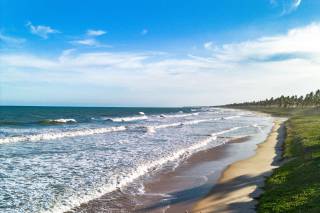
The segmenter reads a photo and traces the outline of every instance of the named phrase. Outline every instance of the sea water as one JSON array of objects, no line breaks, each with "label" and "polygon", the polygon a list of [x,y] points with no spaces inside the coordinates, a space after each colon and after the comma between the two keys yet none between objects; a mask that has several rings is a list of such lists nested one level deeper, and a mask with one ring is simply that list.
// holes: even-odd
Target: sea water
[{"label": "sea water", "polygon": [[0,107],[0,212],[64,212],[112,191],[130,186],[140,186],[135,182],[143,180],[143,177],[163,168],[174,168],[195,152],[223,145],[235,137],[250,136],[265,134],[271,129],[273,118],[245,111],[207,107],[159,108],[109,108],[55,107]]}]

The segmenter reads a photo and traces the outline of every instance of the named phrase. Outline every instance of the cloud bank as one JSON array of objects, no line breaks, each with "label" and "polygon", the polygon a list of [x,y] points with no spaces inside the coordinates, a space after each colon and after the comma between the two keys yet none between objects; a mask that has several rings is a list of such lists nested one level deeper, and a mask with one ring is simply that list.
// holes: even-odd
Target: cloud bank
[{"label": "cloud bank", "polygon": [[[210,43],[205,44],[203,48],[208,50],[208,56],[189,54],[182,57],[171,53],[153,52],[111,52],[105,51],[93,52],[84,52],[74,49],[65,50],[53,59],[29,53],[0,53],[1,85],[22,85],[16,91],[23,93],[23,89],[32,84],[32,88],[26,88],[28,92],[39,89],[44,84],[51,88],[53,93],[58,88],[72,88],[72,97],[73,103],[79,103],[84,94],[89,100],[102,105],[124,105],[129,102],[135,105],[157,105],[162,106],[185,105],[207,105],[228,103],[238,101],[242,101],[282,94],[304,93],[319,87],[320,77],[319,65],[320,61],[320,23],[314,23],[307,26],[290,30],[285,34],[259,38],[247,41],[217,45]],[[62,100],[71,98],[63,92],[59,95]],[[7,97],[3,97],[9,101],[10,91]],[[51,94],[49,90],[45,95],[49,96]]]}]

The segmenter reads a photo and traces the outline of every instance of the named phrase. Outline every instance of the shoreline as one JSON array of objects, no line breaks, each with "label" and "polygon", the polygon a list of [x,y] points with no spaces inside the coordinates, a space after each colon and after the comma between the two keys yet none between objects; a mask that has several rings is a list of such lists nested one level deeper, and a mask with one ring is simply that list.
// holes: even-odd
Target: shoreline
[{"label": "shoreline", "polygon": [[89,201],[74,209],[79,212],[95,211],[114,210],[120,210],[124,212],[147,212],[160,213],[192,212],[193,207],[203,200],[202,199],[208,195],[216,185],[219,185],[219,181],[225,170],[229,168],[228,166],[237,162],[255,155],[257,147],[268,138],[272,129],[270,125],[270,129],[264,133],[255,137],[247,136],[243,136],[230,138],[230,141],[222,145],[201,151],[193,154],[181,164],[177,167],[173,169],[169,168],[167,170],[159,171],[152,175],[143,182],[144,193],[134,194],[130,193],[130,188],[123,190],[119,190],[106,194],[99,198]]},{"label": "shoreline", "polygon": [[[246,136],[232,138],[230,141],[223,145],[210,149],[201,151],[193,155],[185,162],[173,171],[168,173],[162,173],[160,179],[158,175],[156,182],[153,178],[150,183],[146,183],[146,193],[161,193],[168,194],[174,198],[167,199],[170,201],[161,201],[157,200],[153,203],[149,203],[142,208],[138,208],[137,212],[167,213],[186,212],[194,212],[194,208],[203,198],[207,196],[216,185],[219,185],[219,181],[224,172],[229,168],[229,166],[244,159],[250,158],[256,154],[257,147],[269,137],[274,127],[274,123],[268,132],[267,132],[263,138],[253,138]],[[191,184],[184,179],[180,179],[180,183],[175,180],[177,176],[181,177],[181,173],[186,177],[194,175],[196,170],[198,175],[203,175],[208,179],[203,183]],[[184,186],[177,190],[176,185]],[[207,192],[201,193],[198,192],[202,190]],[[212,175],[206,175],[211,171]],[[268,114],[262,113],[261,114],[269,116]]]},{"label": "shoreline", "polygon": [[273,169],[278,167],[279,155],[279,151],[285,137],[284,118],[275,118],[274,125],[271,131],[265,141],[257,145],[254,155],[246,159],[237,161],[228,166],[223,172],[217,183],[208,194],[194,205],[191,212],[201,213],[228,212],[243,212],[247,213],[254,212],[258,201],[254,199],[258,197],[263,193],[262,187],[264,184],[266,178],[272,174]]}]

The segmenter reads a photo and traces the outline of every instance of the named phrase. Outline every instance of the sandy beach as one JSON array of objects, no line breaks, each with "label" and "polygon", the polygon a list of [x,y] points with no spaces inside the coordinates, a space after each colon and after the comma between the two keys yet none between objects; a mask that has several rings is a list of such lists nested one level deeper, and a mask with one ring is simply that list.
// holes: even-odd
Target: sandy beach
[{"label": "sandy beach", "polygon": [[265,180],[272,172],[279,162],[278,158],[280,157],[281,145],[285,136],[285,130],[283,124],[285,119],[277,118],[271,132],[265,142],[258,145],[255,156],[242,160],[236,162],[227,167],[220,178],[217,185],[213,187],[209,194],[194,205],[192,212],[204,213],[223,212],[255,212],[255,206],[257,202],[254,198],[259,196],[262,192],[261,186],[263,186]]},{"label": "sandy beach", "polygon": [[215,147],[198,152],[192,155],[177,167],[173,169],[169,167],[154,174],[143,181],[144,193],[131,193],[132,189],[130,187],[112,192],[93,200],[74,209],[78,212],[98,212],[112,209],[119,210],[126,212],[146,212],[159,213],[164,212],[168,213],[187,212],[249,212],[254,210],[256,204],[252,197],[259,195],[262,191],[257,187],[262,185],[264,181],[264,177],[270,174],[275,165],[274,163],[279,153],[284,132],[281,126],[283,119],[275,119],[273,128],[270,123],[270,128],[263,133],[254,137],[242,135],[236,137],[224,138],[228,142],[220,146]]}]

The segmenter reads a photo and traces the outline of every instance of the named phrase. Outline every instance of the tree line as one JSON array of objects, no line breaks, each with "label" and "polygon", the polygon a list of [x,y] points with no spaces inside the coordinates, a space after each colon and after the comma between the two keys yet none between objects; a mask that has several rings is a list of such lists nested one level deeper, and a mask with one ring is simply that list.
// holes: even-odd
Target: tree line
[{"label": "tree line", "polygon": [[320,106],[320,89],[319,89],[315,92],[311,92],[307,94],[304,96],[299,96],[295,95],[291,96],[286,96],[282,95],[282,96],[276,98],[272,97],[269,99],[267,99],[259,101],[246,102],[240,103],[236,103],[228,105],[226,106],[241,107],[246,107],[250,106],[261,107],[280,107],[285,108],[306,107],[316,107]]}]

